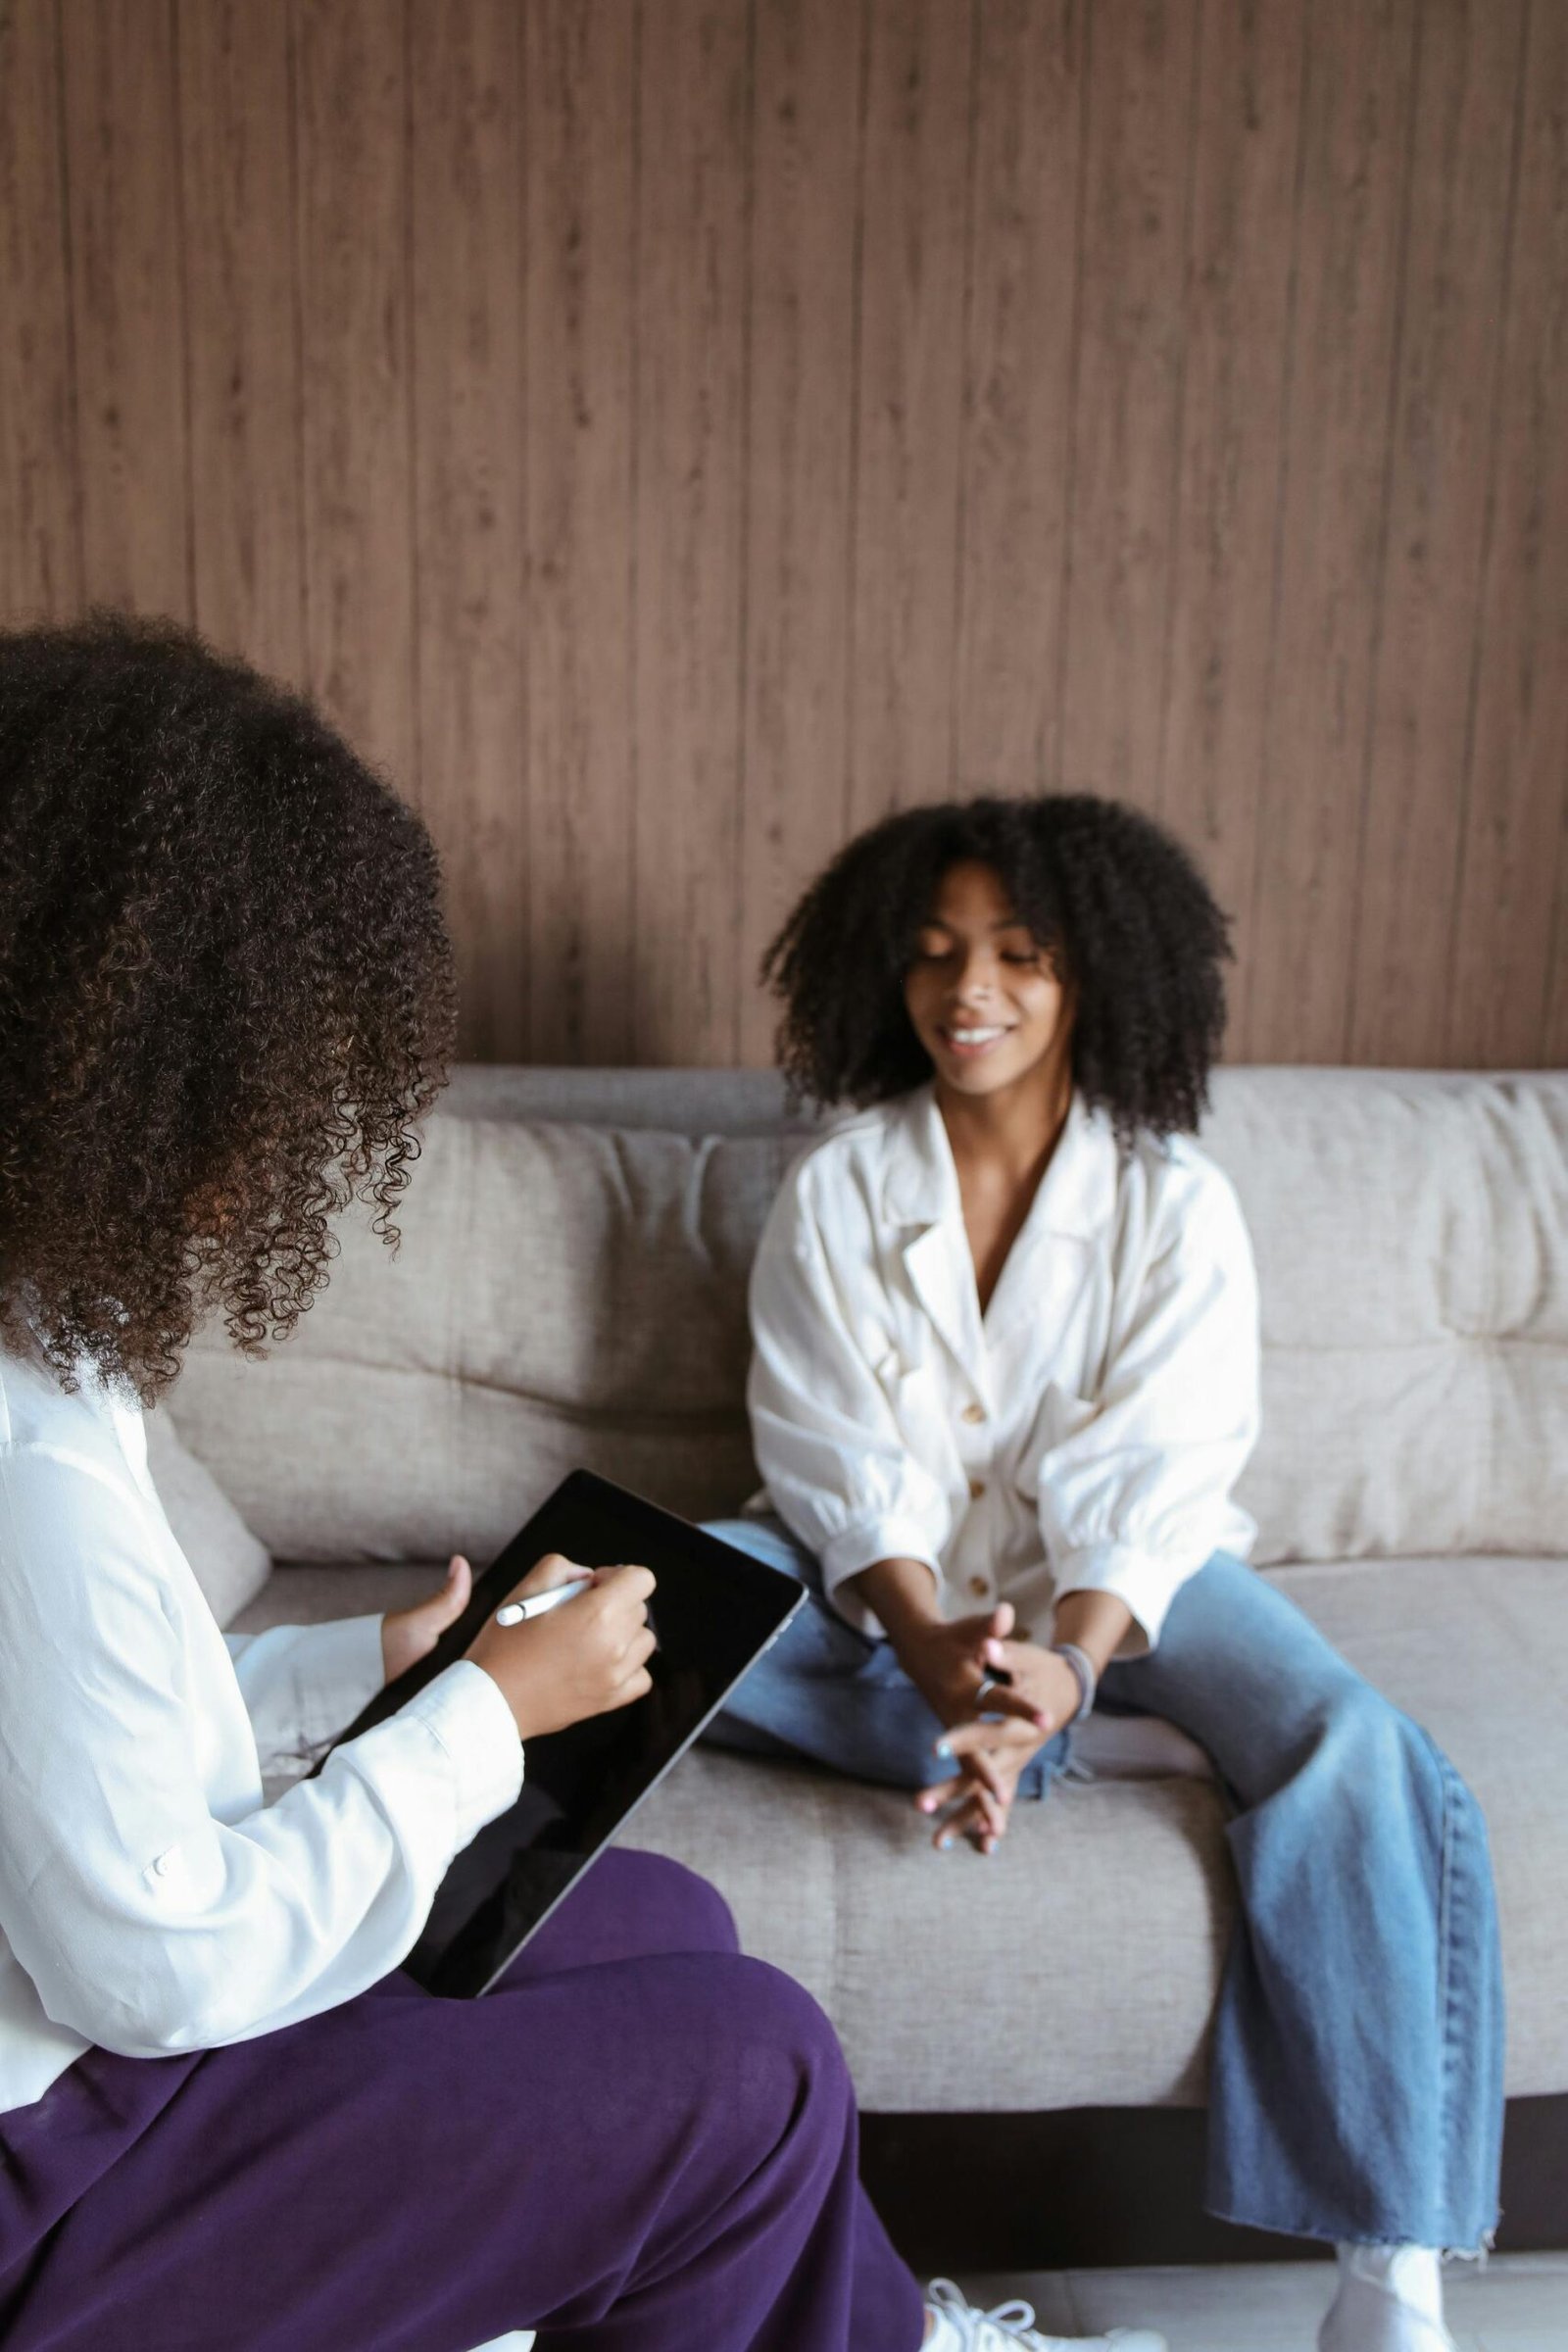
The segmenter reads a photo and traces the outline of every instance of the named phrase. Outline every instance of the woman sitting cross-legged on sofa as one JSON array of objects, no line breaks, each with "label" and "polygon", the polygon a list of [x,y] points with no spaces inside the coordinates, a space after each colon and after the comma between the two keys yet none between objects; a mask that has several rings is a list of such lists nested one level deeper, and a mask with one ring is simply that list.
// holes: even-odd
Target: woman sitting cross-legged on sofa
[{"label": "woman sitting cross-legged on sofa", "polygon": [[[1231,1185],[1192,1142],[1223,1022],[1224,919],[1184,853],[1133,810],[1079,795],[912,809],[856,839],[805,896],[767,958],[784,1006],[783,1064],[798,1093],[860,1108],[800,1158],[770,1211],[753,1273],[752,1434],[770,1510],[718,1532],[809,1582],[815,1601],[743,1683],[718,1736],[755,1751],[802,1753],[859,1777],[915,1788],[937,1836],[996,1852],[1016,1796],[1042,1797],[1066,1757],[1069,1727],[1095,1703],[1167,1719],[1208,1750],[1228,1793],[1242,1913],[1217,2012],[1209,2109],[1209,2204],[1229,2220],[1338,2242],[1342,2277],[1320,2338],[1325,2352],[1435,2352],[1449,2341],[1442,2323],[1440,2251],[1479,2249],[1494,2225],[1501,2117],[1501,2000],[1490,1861],[1479,1809],[1432,1740],[1358,1677],[1283,1595],[1242,1562],[1254,1530],[1230,1496],[1258,1430],[1258,1306],[1249,1240]],[[1074,1965],[1095,1966],[1065,1917],[1059,1929]]]},{"label": "woman sitting cross-legged on sofa", "polygon": [[392,1212],[449,1048],[453,989],[432,851],[419,825],[303,704],[176,633],[110,622],[0,637],[0,2341],[22,2352],[456,2352],[524,2328],[586,2352],[888,2352],[1041,2341],[942,2292],[930,2311],[858,2186],[854,2097],[828,2022],[790,1980],[739,1954],[725,1906],[700,1880],[651,1855],[607,1856],[484,2001],[431,1999],[400,1972],[453,1854],[517,1796],[526,1737],[632,1700],[647,1685],[646,1570],[611,1570],[571,1608],[511,1630],[496,1626],[399,1712],[264,1809],[259,1745],[323,1744],[461,1612],[467,1569],[415,1610],[224,1643],[149,1485],[140,1405],[171,1382],[198,1315],[214,1309],[243,1345],[284,1337],[325,1276],[331,1213],[356,1194]]}]

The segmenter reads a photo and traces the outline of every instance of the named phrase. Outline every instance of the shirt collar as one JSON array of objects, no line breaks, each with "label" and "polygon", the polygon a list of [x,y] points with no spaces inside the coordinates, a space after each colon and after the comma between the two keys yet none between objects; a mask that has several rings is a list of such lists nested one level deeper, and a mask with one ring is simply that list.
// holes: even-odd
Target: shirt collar
[{"label": "shirt collar", "polygon": [[[1114,1187],[1116,1149],[1113,1131],[1104,1115],[1088,1107],[1081,1093],[1075,1089],[1062,1132],[1017,1241],[1047,1233],[1090,1241],[1102,1229]],[[899,1105],[889,1134],[883,1210],[891,1223],[928,1225],[961,1217],[961,1202],[953,1152],[931,1084],[915,1089]]]}]

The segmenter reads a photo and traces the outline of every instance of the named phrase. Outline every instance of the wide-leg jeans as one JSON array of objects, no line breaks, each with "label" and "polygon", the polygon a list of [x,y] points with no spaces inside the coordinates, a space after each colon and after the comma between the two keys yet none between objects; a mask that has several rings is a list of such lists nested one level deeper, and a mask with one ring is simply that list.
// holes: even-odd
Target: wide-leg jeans
[{"label": "wide-leg jeans", "polygon": [[[1219,1552],[1177,1593],[1154,1652],[1110,1666],[1102,1683],[1101,1705],[1168,1719],[1208,1751],[1227,1794],[1240,1913],[1217,2006],[1210,2083],[1207,2203],[1217,2215],[1249,2226],[1326,2239],[1480,2249],[1495,2228],[1501,2131],[1503,2016],[1497,1929],[1486,1828],[1474,1797],[1429,1735],[1362,1679],[1281,1592],[1245,1563]],[[722,1521],[712,1532],[808,1583],[814,1599],[740,1687],[715,1737],[755,1752],[802,1754],[859,1778],[918,1788],[951,1773],[932,1752],[942,1729],[885,1643],[859,1636],[824,1600],[816,1565],[774,1520]],[[1068,1757],[1068,1739],[1058,1735],[1030,1765],[1019,1794],[1042,1796]]]}]

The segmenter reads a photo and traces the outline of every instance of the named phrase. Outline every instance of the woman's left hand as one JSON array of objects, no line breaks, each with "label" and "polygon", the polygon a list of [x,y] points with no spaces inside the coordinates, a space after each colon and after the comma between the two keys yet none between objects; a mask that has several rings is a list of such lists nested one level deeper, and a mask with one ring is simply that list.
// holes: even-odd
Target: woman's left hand
[{"label": "woman's left hand", "polygon": [[[999,1745],[971,1749],[964,1757],[960,1770],[952,1779],[922,1790],[915,1799],[916,1809],[928,1817],[937,1816],[932,1844],[945,1850],[959,1837],[967,1838],[982,1854],[993,1854],[1007,1826],[1019,1777],[1037,1749],[1038,1742],[1006,1735]],[[984,1727],[994,1735],[996,1727]]]},{"label": "woman's left hand", "polygon": [[1020,1776],[1041,1745],[1075,1715],[1079,1701],[1078,1680],[1064,1658],[1032,1642],[993,1639],[982,1651],[985,1666],[1008,1673],[1014,1693],[1028,1699],[1047,1720],[1043,1736],[1018,1718],[987,1723],[978,1717],[946,1733],[942,1752],[952,1756],[959,1768],[951,1780],[923,1790],[915,1800],[919,1812],[940,1816],[933,1841],[940,1849],[964,1835],[986,1855],[993,1853],[1006,1830]]},{"label": "woman's left hand", "polygon": [[457,1621],[466,1606],[472,1591],[472,1573],[468,1561],[461,1555],[454,1555],[442,1585],[424,1600],[402,1609],[387,1612],[382,1621],[382,1647],[385,1682],[391,1683],[429,1654],[447,1629]]}]

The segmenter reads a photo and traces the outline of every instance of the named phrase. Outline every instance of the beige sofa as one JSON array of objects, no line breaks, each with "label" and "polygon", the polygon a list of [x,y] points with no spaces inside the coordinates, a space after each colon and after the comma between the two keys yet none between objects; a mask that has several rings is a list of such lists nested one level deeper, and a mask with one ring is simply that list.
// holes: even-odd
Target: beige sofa
[{"label": "beige sofa", "polygon": [[[1510,2001],[1509,2090],[1568,2091],[1568,1080],[1259,1069],[1223,1072],[1205,1141],[1239,1186],[1259,1255],[1264,1313],[1266,1432],[1242,1493],[1262,1527],[1259,1561],[1363,1670],[1434,1731],[1482,1796],[1495,1845]],[[732,1511],[754,1484],[743,1407],[745,1273],[762,1215],[800,1133],[785,1129],[776,1086],[760,1074],[468,1070],[431,1123],[392,1258],[361,1227],[347,1233],[331,1286],[291,1344],[258,1366],[202,1343],[172,1400],[172,1420],[279,1565],[239,1620],[244,1626],[363,1610],[410,1596],[453,1547],[488,1558],[565,1469],[583,1462],[694,1515]],[[1134,1778],[1113,1767],[1025,1812],[997,1860],[933,1855],[904,1800],[807,1772],[706,1753],[690,1758],[636,1823],[636,1840],[676,1854],[720,1883],[751,1946],[802,1979],[835,2017],[867,2108],[889,2112],[1200,2103],[1205,2034],[1232,1908],[1220,1791],[1174,1757]],[[930,1987],[949,1988],[934,2032]]]}]

